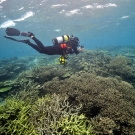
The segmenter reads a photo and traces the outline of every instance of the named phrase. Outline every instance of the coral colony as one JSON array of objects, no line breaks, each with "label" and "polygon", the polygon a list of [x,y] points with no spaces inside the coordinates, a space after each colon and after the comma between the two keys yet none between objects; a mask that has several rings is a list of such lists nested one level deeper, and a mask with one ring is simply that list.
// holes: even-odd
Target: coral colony
[{"label": "coral colony", "polygon": [[0,61],[0,100],[0,135],[5,135],[69,135],[131,135],[135,134],[135,91],[134,87],[135,85],[134,80],[135,76],[133,55],[118,55],[114,56],[111,51],[85,51],[77,56],[70,56],[70,57],[66,66],[56,64],[55,62],[56,56],[50,56],[48,61],[48,57],[44,56],[20,58],[16,58],[5,61],[3,60]]}]

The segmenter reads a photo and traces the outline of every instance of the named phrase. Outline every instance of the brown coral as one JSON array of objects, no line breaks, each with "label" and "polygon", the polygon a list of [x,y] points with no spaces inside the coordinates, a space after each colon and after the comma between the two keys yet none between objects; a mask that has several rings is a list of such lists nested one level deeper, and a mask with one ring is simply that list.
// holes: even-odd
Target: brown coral
[{"label": "brown coral", "polygon": [[100,115],[103,117],[107,117],[113,120],[117,126],[116,132],[120,134],[123,134],[128,135],[134,132],[135,126],[135,96],[135,92],[133,86],[126,82],[115,79],[110,77],[106,78],[90,74],[82,73],[78,73],[74,75],[72,75],[69,79],[61,80],[55,80],[48,82],[44,84],[44,93],[63,93],[68,95],[70,103],[74,104],[78,104],[79,103],[83,104],[83,108],[81,112],[86,114],[87,117],[92,118],[96,117],[96,116]]},{"label": "brown coral", "polygon": [[[80,106],[72,107],[69,103],[66,96],[64,96],[53,94],[52,96],[46,95],[46,96],[39,99],[38,100],[32,108],[31,111],[30,116],[31,114],[30,118],[33,123],[39,134],[48,134],[46,135],[58,134],[59,132],[57,131],[59,127],[57,127],[58,122],[64,118],[74,114],[78,114],[81,108],[81,104]],[[55,124],[55,128],[53,127]]]},{"label": "brown coral", "polygon": [[98,116],[96,117],[91,120],[92,122],[92,124],[95,129],[94,129],[96,133],[96,135],[114,135],[113,131],[117,129],[116,123],[111,119],[107,117],[104,117]]},{"label": "brown coral", "polygon": [[110,62],[107,66],[110,73],[117,75],[119,75],[124,78],[126,79],[132,77],[133,75],[133,65],[131,59],[127,58],[123,56],[118,56],[116,57],[110,61]]}]

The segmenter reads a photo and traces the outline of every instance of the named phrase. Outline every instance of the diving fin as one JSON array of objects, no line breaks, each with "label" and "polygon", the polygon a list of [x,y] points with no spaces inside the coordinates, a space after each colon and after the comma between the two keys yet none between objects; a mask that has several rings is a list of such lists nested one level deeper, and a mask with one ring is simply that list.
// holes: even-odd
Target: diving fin
[{"label": "diving fin", "polygon": [[20,36],[21,34],[19,30],[14,28],[7,27],[5,32],[7,32],[5,33],[9,36]]},{"label": "diving fin", "polygon": [[30,43],[29,39],[24,40],[20,40],[13,38],[9,36],[4,36],[5,38],[15,41],[24,43],[29,44]]}]

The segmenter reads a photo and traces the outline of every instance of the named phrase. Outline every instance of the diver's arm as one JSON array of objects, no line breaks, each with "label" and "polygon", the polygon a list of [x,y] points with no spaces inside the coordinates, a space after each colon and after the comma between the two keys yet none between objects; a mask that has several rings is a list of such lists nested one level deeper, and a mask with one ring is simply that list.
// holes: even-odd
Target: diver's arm
[{"label": "diver's arm", "polygon": [[75,46],[73,49],[75,54],[79,54],[80,50],[79,52],[78,50]]}]

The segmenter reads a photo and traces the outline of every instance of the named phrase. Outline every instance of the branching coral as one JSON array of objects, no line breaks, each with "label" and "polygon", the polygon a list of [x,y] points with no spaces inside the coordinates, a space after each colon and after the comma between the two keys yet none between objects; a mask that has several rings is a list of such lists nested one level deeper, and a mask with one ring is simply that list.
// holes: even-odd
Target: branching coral
[{"label": "branching coral", "polygon": [[68,65],[69,66],[72,68],[72,71],[81,71],[89,73],[94,73],[101,76],[107,77],[111,76],[112,77],[116,76],[120,76],[123,80],[134,83],[133,79],[135,78],[134,65],[133,67],[134,63],[132,59],[131,59],[120,55],[113,58],[112,58],[105,53],[106,52],[100,51],[86,51],[83,53],[79,54],[79,56],[75,57],[76,56],[71,57],[70,62]]},{"label": "branching coral", "polygon": [[98,71],[101,70],[103,72],[106,65],[107,64],[108,64],[111,59],[111,57],[106,54],[104,53],[106,52],[100,51],[91,51],[87,50],[87,51],[85,50],[84,52],[75,57],[76,56],[71,56],[70,60],[68,61],[70,61],[68,65],[73,68],[71,69],[74,71],[78,71],[82,70],[88,73],[96,72],[100,72]]},{"label": "branching coral", "polygon": [[79,115],[73,114],[74,115],[70,115],[64,118],[60,121],[59,120],[57,124],[56,122],[53,126],[53,128],[55,128],[57,132],[54,134],[59,135],[57,134],[62,135],[94,135],[92,127],[87,120],[87,119],[83,114]]},{"label": "branching coral", "polygon": [[39,91],[34,89],[32,90],[22,90],[16,93],[16,95],[14,96],[16,99],[17,100],[21,100],[27,102],[31,104],[34,104],[37,99],[38,99]]},{"label": "branching coral", "polygon": [[32,108],[31,113],[31,122],[32,120],[39,134],[44,134],[51,135],[57,132],[56,128],[55,128],[51,126],[55,124],[63,118],[72,114],[77,114],[81,108],[81,106],[79,107],[72,107],[67,100],[68,99],[64,96],[62,97],[59,95],[54,94],[54,95],[50,96],[52,97],[47,96],[38,100]]},{"label": "branching coral", "polygon": [[116,57],[112,60],[110,62],[107,66],[110,73],[117,75],[119,75],[124,78],[134,77],[133,76],[133,67],[131,59],[127,58],[123,56],[118,56]]},{"label": "branching coral", "polygon": [[29,105],[23,106],[20,111],[18,115],[16,115],[17,117],[16,119],[12,120],[8,127],[7,128],[7,132],[5,133],[10,134],[23,135],[21,134],[26,135],[31,135],[29,134],[34,135],[38,135],[36,130],[35,129],[34,125],[33,125],[32,121],[29,120],[29,114],[30,106]]},{"label": "branching coral", "polygon": [[67,100],[67,97],[63,95],[62,97],[59,95],[54,94],[54,95],[51,96],[47,95],[45,97],[39,98],[36,102],[32,103],[28,103],[29,100],[24,100],[26,101],[19,100],[16,98],[11,99],[7,99],[4,105],[0,106],[0,124],[2,125],[0,128],[1,129],[0,133],[3,134],[12,135],[10,134],[19,135],[33,135],[42,134],[51,135],[57,132],[58,133],[59,132],[57,127],[53,127],[59,123],[60,125],[60,122],[62,119],[71,115],[77,115],[79,112],[81,108],[81,104],[80,106],[72,107]]},{"label": "branching coral", "polygon": [[[135,134],[135,94],[133,86],[126,82],[121,80],[125,77],[129,78],[134,76],[132,69],[132,62],[122,57],[117,57],[112,60],[102,52],[87,52],[79,55],[84,58],[76,57],[74,59],[70,59],[71,64],[67,64],[67,67],[62,67],[52,66],[48,66],[40,68],[39,67],[34,69],[30,72],[26,73],[19,77],[17,81],[22,81],[20,84],[19,90],[24,89],[24,91],[9,103],[10,100],[7,100],[5,105],[0,107],[0,124],[5,126],[0,127],[1,134],[23,134],[27,135],[32,133],[33,135],[40,134],[53,135],[84,134],[91,134],[91,125],[91,121],[96,134],[102,135],[106,134],[110,135],[117,134],[131,135]],[[44,97],[37,99],[36,94],[40,93],[36,90],[38,85],[42,86],[44,82],[44,88],[40,90],[42,96],[47,95]],[[119,75],[123,78],[117,77],[117,79],[109,77],[108,76],[114,76]],[[26,100],[30,96],[35,99]],[[97,76],[98,75],[102,75],[108,78]],[[68,73],[65,78],[65,72],[69,72]],[[75,69],[71,71],[69,70],[75,67]],[[48,96],[47,93],[52,94]],[[85,132],[86,130],[90,132]],[[63,75],[64,79],[62,80]]]},{"label": "branching coral", "polygon": [[92,120],[92,124],[94,128],[94,130],[96,133],[96,135],[114,135],[114,134],[113,130],[114,132],[117,128],[116,123],[111,119],[107,117],[104,117],[98,116],[92,119],[90,120]]},{"label": "branching coral", "polygon": [[120,80],[120,81],[114,78],[109,77],[107,78],[102,77],[80,72],[73,75],[68,79],[62,80],[55,80],[48,82],[44,84],[44,91],[42,92],[49,93],[63,93],[69,95],[69,99],[70,103],[74,104],[81,103],[83,106],[81,112],[85,114],[87,117],[92,118],[97,117],[95,116],[101,115],[101,117],[107,117],[114,121],[116,125],[117,129],[113,129],[121,134],[130,135],[133,131],[135,135],[135,122],[134,124],[135,118],[135,93],[134,89],[132,85],[124,81]]},{"label": "branching coral", "polygon": [[[32,133],[34,133],[36,132],[31,124],[31,122],[29,120],[29,113],[31,106],[27,103],[23,101],[15,99],[7,99],[5,103],[5,105],[1,105],[0,108],[0,124],[2,125],[1,128],[0,133],[3,134],[12,135],[10,134],[18,135],[20,134],[21,135],[23,134],[28,135]],[[37,134],[33,134],[35,135]]]},{"label": "branching coral", "polygon": [[47,81],[49,81],[53,79],[55,77],[60,77],[65,74],[65,70],[63,68],[57,67],[59,68],[51,66],[45,66],[47,67],[37,68],[32,71],[32,76],[38,76],[38,82],[43,83]]},{"label": "branching coral", "polygon": [[56,77],[61,78],[63,79],[65,75],[69,75],[70,73],[69,68],[64,67],[66,68],[60,67],[63,65],[59,66],[49,66],[51,65],[42,67],[38,68],[40,67],[34,68],[35,69],[28,71],[30,72],[24,72],[21,74],[20,75],[17,80],[18,81],[24,81],[24,83],[26,83],[28,85],[27,83],[31,83],[33,81],[35,83],[39,83],[40,85],[44,83],[45,82],[49,81]]}]

